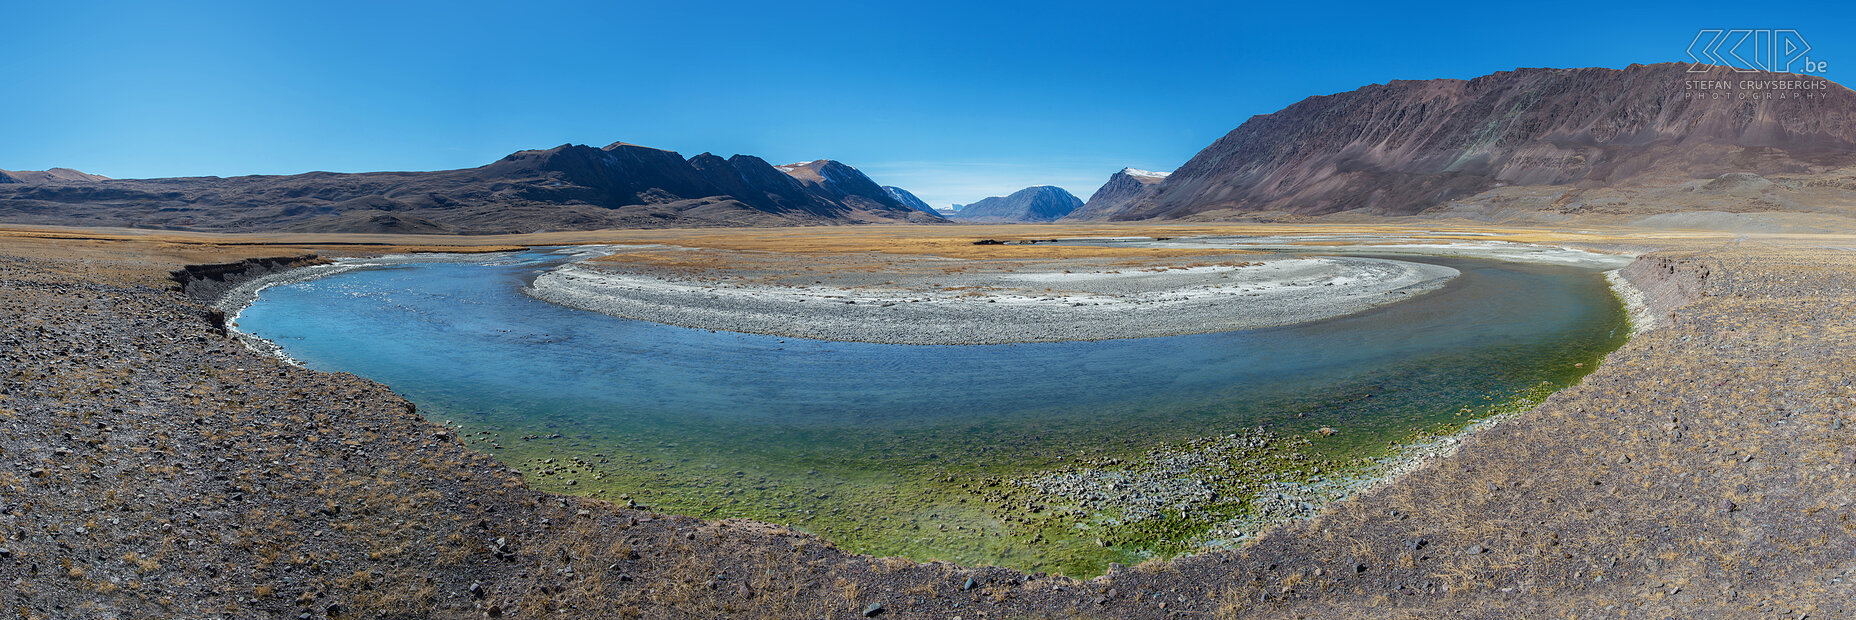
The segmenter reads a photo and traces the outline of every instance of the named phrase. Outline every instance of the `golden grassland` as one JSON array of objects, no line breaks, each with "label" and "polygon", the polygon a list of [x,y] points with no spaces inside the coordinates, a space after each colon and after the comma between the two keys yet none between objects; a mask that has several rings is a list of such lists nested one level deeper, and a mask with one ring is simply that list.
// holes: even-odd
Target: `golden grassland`
[{"label": "golden grassland", "polygon": [[[1406,223],[1078,224],[946,225],[879,225],[755,228],[710,228],[584,231],[485,236],[273,233],[251,234],[209,233],[120,228],[0,226],[0,242],[19,255],[79,259],[82,270],[117,271],[120,276],[148,275],[146,263],[200,264],[313,252],[328,257],[413,253],[489,253],[547,246],[580,245],[634,246],[594,262],[634,266],[698,276],[733,274],[764,280],[784,272],[811,274],[934,271],[956,273],[974,269],[1012,269],[1079,259],[1098,259],[1113,267],[1143,268],[1240,263],[1243,250],[1064,246],[1041,244],[974,245],[984,239],[1008,242],[1078,237],[1307,236],[1297,244],[1311,247],[1359,243],[1321,240],[1324,235],[1371,235],[1407,239],[1540,243],[1602,248],[1633,248],[1731,239],[1735,235],[1713,231],[1645,230],[1619,227],[1584,228],[1572,231],[1540,227],[1494,226],[1478,222],[1410,222]],[[921,257],[956,259],[954,263],[924,262]],[[1839,243],[1836,236],[1821,236],[1825,243]]]},{"label": "golden grassland", "polygon": [[[482,253],[517,250],[530,247],[591,244],[660,245],[728,251],[730,257],[753,261],[753,253],[853,256],[930,256],[959,259],[1025,259],[1124,258],[1143,259],[1240,254],[1232,249],[1199,249],[1061,246],[1032,244],[974,245],[983,238],[1007,242],[1074,237],[1180,237],[1214,235],[1376,235],[1416,239],[1498,241],[1589,246],[1632,246],[1731,239],[1737,235],[1715,231],[1647,230],[1622,227],[1594,227],[1572,231],[1541,227],[1498,226],[1466,221],[1447,222],[1429,221],[1391,224],[1336,223],[1146,224],[884,225],[762,228],[711,228],[587,231],[475,236],[355,234],[230,234],[107,228],[0,226],[0,242],[24,252],[43,247],[63,256],[113,262],[126,250],[141,258],[192,264],[276,255],[289,250],[339,256],[421,252]],[[679,266],[692,259],[683,254],[634,251],[609,260]],[[1843,235],[1796,235],[1833,241]],[[1301,244],[1315,246],[1343,242],[1308,240]],[[714,259],[702,259],[702,266],[714,266]]]}]

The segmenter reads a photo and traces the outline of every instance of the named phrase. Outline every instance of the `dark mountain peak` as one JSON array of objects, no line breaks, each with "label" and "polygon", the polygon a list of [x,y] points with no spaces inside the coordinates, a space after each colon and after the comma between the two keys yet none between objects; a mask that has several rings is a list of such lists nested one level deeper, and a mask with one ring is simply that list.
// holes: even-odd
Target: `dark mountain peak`
[{"label": "dark mountain peak", "polygon": [[1171,172],[1158,172],[1126,167],[1116,173],[1116,176],[1124,177],[1148,184],[1159,182],[1169,176]]},{"label": "dark mountain peak", "polygon": [[1753,78],[1722,66],[1691,73],[1689,63],[1662,63],[1624,68],[1522,68],[1468,79],[1400,80],[1304,99],[1275,113],[1255,116],[1206,148],[1143,197],[1110,218],[1119,219],[1175,218],[1216,210],[1321,214],[1358,209],[1381,214],[1410,214],[1500,185],[1574,185],[1585,187],[1666,183],[1738,172],[1761,174],[1814,171],[1856,164],[1856,92],[1813,75],[1771,74]]},{"label": "dark mountain peak", "polygon": [[1006,197],[1010,199],[1023,199],[1042,200],[1046,199],[1062,201],[1076,200],[1080,205],[1081,201],[1064,189],[1049,185],[1038,185],[1022,189]]},{"label": "dark mountain peak", "polygon": [[657,166],[667,166],[672,161],[687,161],[677,151],[641,146],[620,142],[616,142],[600,150],[616,158],[625,159]]},{"label": "dark mountain peak", "polygon": [[676,153],[676,151],[661,149],[620,141],[616,141],[600,149],[608,152],[617,151],[627,151],[634,150],[655,151],[667,153]]},{"label": "dark mountain peak", "polygon": [[993,223],[1004,222],[1050,222],[1062,217],[1082,206],[1083,202],[1067,191],[1054,186],[1042,185],[1025,188],[1004,197],[991,197],[963,206],[953,217],[958,220]]},{"label": "dark mountain peak", "polygon": [[688,161],[699,168],[710,165],[728,165],[730,161],[708,152],[704,152],[695,156],[691,157]]},{"label": "dark mountain peak", "polygon": [[507,174],[518,170],[525,171],[538,171],[545,170],[568,171],[582,169],[607,159],[602,151],[584,145],[565,144],[551,148],[517,151],[484,168],[496,167],[499,173]]},{"label": "dark mountain peak", "polygon": [[506,163],[528,164],[537,167],[545,166],[549,162],[575,158],[585,159],[597,155],[600,151],[591,147],[569,143],[546,149],[530,149],[517,151],[506,156],[491,165]]},{"label": "dark mountain peak", "polygon": [[1127,167],[1111,175],[1106,183],[1095,192],[1083,206],[1066,215],[1063,219],[1076,221],[1105,219],[1123,211],[1135,202],[1144,197],[1155,187],[1168,177],[1171,173],[1150,171]]},{"label": "dark mountain peak", "polygon": [[822,199],[841,203],[854,208],[904,217],[910,221],[946,221],[937,214],[919,211],[904,205],[856,168],[834,160],[821,159],[778,166],[776,168],[802,186],[806,192]]},{"label": "dark mountain peak", "polygon": [[780,170],[804,182],[814,182],[826,184],[851,184],[863,189],[876,189],[880,191],[880,187],[859,170],[836,160],[822,159],[778,166]]},{"label": "dark mountain peak", "polygon": [[904,206],[926,213],[939,215],[941,214],[925,202],[907,190],[892,186],[882,186],[883,190],[891,197]]},{"label": "dark mountain peak", "polygon": [[852,175],[850,174],[862,175],[861,171],[851,166],[835,160],[825,159],[814,162],[820,165],[820,170],[822,174],[833,175]]},{"label": "dark mountain peak", "polygon": [[798,182],[756,157],[736,155],[725,160],[710,153],[704,153],[691,159],[690,164],[723,194],[733,197],[762,211],[777,212],[817,210],[830,211],[836,209],[836,205],[817,205],[812,202]]},{"label": "dark mountain peak", "polygon": [[822,159],[775,166],[781,171],[797,179],[804,181],[822,182],[826,180],[825,170],[829,164],[836,163],[829,160]]},{"label": "dark mountain peak", "polygon": [[739,165],[745,164],[762,165],[772,168],[773,166],[763,159],[756,156],[743,154],[737,154],[732,156],[728,160],[729,162]]},{"label": "dark mountain peak", "polygon": [[887,193],[882,191],[880,186],[856,169],[852,167],[833,160],[822,159],[776,167],[781,171],[804,184],[812,184],[838,191],[855,191],[861,194],[882,196],[888,201]]}]

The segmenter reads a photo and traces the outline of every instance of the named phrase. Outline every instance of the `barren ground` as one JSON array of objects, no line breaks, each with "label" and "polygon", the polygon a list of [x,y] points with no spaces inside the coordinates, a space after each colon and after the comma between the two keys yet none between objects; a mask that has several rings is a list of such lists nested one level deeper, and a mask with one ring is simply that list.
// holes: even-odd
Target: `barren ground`
[{"label": "barren ground", "polygon": [[1856,307],[1856,237],[1833,235],[1733,235],[1607,229],[1576,235],[1543,230],[1451,227],[1453,233],[1653,252],[1626,271],[1665,320],[1615,353],[1581,385],[1561,391],[1537,408],[1472,436],[1453,455],[1233,551],[1144,564],[1092,581],[844,554],[821,540],[771,525],[662,516],[599,501],[537,493],[508,468],[469,448],[377,383],[283,365],[212,332],[206,304],[173,291],[167,272],[182,265],[314,251],[329,255],[399,251],[407,244],[492,246],[594,242],[665,243],[732,250],[1002,258],[1189,257],[1193,252],[1029,246],[972,246],[970,240],[1111,234],[1170,236],[1318,230],[1410,233],[1415,226],[903,227],[582,233],[514,238],[192,237],[99,231],[0,233],[0,584],[20,617],[620,616],[903,617],[1518,617],[1850,616],[1856,430],[1850,427],[1856,360],[1849,318]]}]

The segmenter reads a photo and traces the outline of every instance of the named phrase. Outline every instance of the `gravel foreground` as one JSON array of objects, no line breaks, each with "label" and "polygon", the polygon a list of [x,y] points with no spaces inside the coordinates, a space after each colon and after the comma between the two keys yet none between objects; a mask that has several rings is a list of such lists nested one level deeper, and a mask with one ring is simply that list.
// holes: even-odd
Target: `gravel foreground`
[{"label": "gravel foreground", "polygon": [[[529,490],[519,474],[468,447],[380,385],[352,376],[299,369],[239,345],[215,330],[210,306],[173,290],[166,272],[194,260],[131,244],[79,253],[76,242],[9,240],[0,250],[0,585],[0,597],[23,618],[188,617],[900,617],[1848,617],[1855,571],[1855,354],[1846,320],[1856,305],[1856,256],[1849,240],[1758,238],[1715,247],[1687,240],[1625,269],[1657,318],[1656,326],[1611,355],[1597,372],[1528,412],[1466,438],[1457,453],[1301,521],[1270,530],[1242,549],[1120,569],[1093,581],[849,555],[807,534],[745,521],[708,522]],[[245,248],[246,256],[288,256],[298,251]]]},{"label": "gravel foreground", "polygon": [[816,339],[919,345],[992,344],[1114,339],[1220,332],[1301,323],[1340,316],[1408,299],[1440,287],[1459,274],[1452,268],[1430,264],[1367,258],[1271,258],[1251,262],[1211,266],[939,274],[932,286],[919,280],[855,286],[716,283],[664,275],[606,271],[584,263],[561,266],[536,278],[527,293],[542,300],[619,317],[688,327]]}]

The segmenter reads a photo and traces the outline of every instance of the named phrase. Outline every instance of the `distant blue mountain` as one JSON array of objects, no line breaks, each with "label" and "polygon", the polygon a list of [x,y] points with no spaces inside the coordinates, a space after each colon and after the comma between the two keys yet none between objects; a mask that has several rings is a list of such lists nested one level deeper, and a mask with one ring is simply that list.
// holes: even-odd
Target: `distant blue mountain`
[{"label": "distant blue mountain", "polygon": [[1060,187],[1048,186],[1033,186],[1004,197],[990,197],[964,206],[949,217],[954,220],[984,223],[1028,222],[1050,222],[1062,217],[1082,206],[1084,202]]}]

